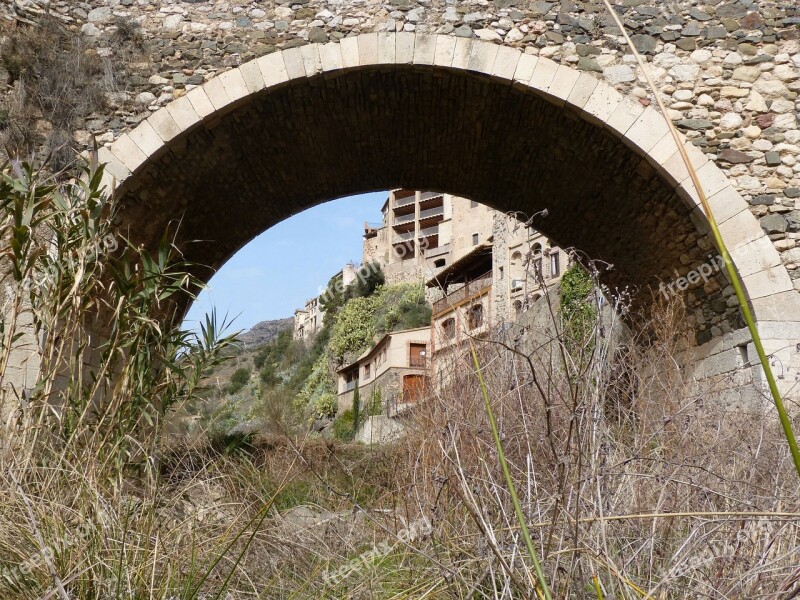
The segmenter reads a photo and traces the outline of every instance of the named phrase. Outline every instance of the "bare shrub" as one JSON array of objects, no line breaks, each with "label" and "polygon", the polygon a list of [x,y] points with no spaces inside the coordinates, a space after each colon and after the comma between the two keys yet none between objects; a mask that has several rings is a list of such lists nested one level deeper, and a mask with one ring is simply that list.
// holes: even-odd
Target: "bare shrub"
[{"label": "bare shrub", "polygon": [[[800,506],[791,459],[767,398],[759,406],[728,408],[714,399],[714,388],[699,392],[683,380],[673,356],[685,348],[681,306],[672,303],[655,315],[646,336],[617,337],[600,334],[610,329],[599,316],[591,342],[577,349],[564,343],[558,314],[548,340],[525,344],[519,330],[497,332],[487,340],[474,340],[501,432],[503,446],[555,598],[596,597],[595,585],[600,585],[607,597],[639,598],[648,593],[657,598],[683,598],[699,594],[712,598],[781,597],[798,589],[796,566],[800,558]],[[506,485],[501,473],[474,367],[465,356],[459,360],[453,385],[432,397],[418,412],[405,450],[414,467],[406,473],[408,489],[413,491],[415,514],[428,516],[433,524],[432,542],[443,561],[478,589],[505,597],[531,597],[533,572],[526,560]],[[589,364],[575,355],[591,349]],[[457,595],[470,594],[469,586]]]}]

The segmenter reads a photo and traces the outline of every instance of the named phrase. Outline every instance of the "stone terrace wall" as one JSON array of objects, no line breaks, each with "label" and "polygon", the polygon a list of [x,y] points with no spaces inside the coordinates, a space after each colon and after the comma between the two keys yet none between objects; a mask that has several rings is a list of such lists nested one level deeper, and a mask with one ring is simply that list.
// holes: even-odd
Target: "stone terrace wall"
[{"label": "stone terrace wall", "polygon": [[[411,31],[473,37],[515,47],[593,73],[646,105],[652,103],[631,54],[625,52],[621,37],[599,2],[504,0],[399,0],[383,3],[372,0],[227,0],[211,1],[94,0],[90,2],[53,1],[48,10],[76,33],[86,37],[102,57],[114,52],[108,40],[120,24],[137,22],[145,44],[141,61],[130,63],[128,72],[116,74],[126,85],[107,94],[108,111],[90,116],[74,133],[77,143],[87,145],[92,135],[105,146],[153,112],[221,71],[267,53],[312,42],[325,42],[373,31]],[[798,291],[800,287],[800,132],[798,121],[800,82],[800,6],[793,2],[707,0],[703,1],[623,0],[616,6],[640,51],[645,54],[673,121],[729,175],[778,249]],[[46,0],[18,0],[4,11],[32,17],[47,7]]]}]

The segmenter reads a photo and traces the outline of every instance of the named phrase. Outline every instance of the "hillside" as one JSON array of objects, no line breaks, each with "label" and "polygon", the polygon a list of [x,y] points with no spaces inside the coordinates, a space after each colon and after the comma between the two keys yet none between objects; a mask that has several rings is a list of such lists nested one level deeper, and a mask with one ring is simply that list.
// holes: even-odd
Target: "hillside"
[{"label": "hillside", "polygon": [[282,331],[289,330],[293,327],[294,320],[291,316],[283,319],[261,321],[239,336],[243,346],[247,350],[253,350],[270,342],[276,338]]},{"label": "hillside", "polygon": [[[324,326],[313,340],[293,340],[290,319],[262,322],[241,336],[242,346],[231,358],[205,376],[206,391],[203,400],[188,408],[193,423],[215,441],[226,446],[243,435],[292,431],[301,432],[311,427],[316,430],[327,428],[336,416],[336,370],[349,357],[357,356],[384,333],[430,324],[431,313],[420,287],[414,283],[385,286],[382,272],[377,269],[369,280],[356,282],[327,298]],[[351,423],[346,429],[349,435],[355,426]]]}]

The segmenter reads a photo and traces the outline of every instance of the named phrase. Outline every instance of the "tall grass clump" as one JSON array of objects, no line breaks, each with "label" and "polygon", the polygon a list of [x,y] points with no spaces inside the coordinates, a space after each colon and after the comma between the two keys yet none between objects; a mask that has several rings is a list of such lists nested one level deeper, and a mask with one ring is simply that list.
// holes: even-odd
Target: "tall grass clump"
[{"label": "tall grass clump", "polygon": [[[238,560],[226,561],[245,552],[281,485],[275,480],[245,500],[212,508],[218,517],[201,524],[183,506],[182,495],[163,494],[161,435],[166,412],[201,392],[204,373],[218,364],[235,339],[223,333],[228,324],[211,314],[195,333],[172,326],[201,285],[166,236],[157,248],[147,249],[131,243],[112,227],[116,209],[100,186],[102,167],[86,166],[82,179],[64,183],[24,163],[10,162],[0,170],[0,236],[2,240],[3,310],[0,322],[0,371],[4,420],[0,464],[0,598],[195,597],[210,586],[219,592],[231,585]],[[192,495],[205,488],[259,486],[262,479],[244,460],[232,476],[219,471],[202,481],[193,478],[181,487],[181,493]]]}]

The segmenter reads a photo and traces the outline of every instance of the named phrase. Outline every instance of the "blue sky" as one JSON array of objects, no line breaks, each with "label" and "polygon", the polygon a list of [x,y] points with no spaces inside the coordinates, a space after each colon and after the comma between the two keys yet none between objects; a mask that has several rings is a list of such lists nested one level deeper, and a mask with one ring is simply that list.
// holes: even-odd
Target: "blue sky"
[{"label": "blue sky", "polygon": [[388,194],[384,191],[331,201],[305,211],[280,223],[258,236],[223,265],[191,308],[184,323],[186,328],[194,328],[198,319],[215,307],[219,317],[227,314],[236,318],[232,329],[246,329],[260,321],[292,316],[294,310],[302,306],[307,298],[318,295],[318,288],[325,286],[330,278],[349,261],[360,263],[362,252],[363,221],[381,222],[380,210]]}]

